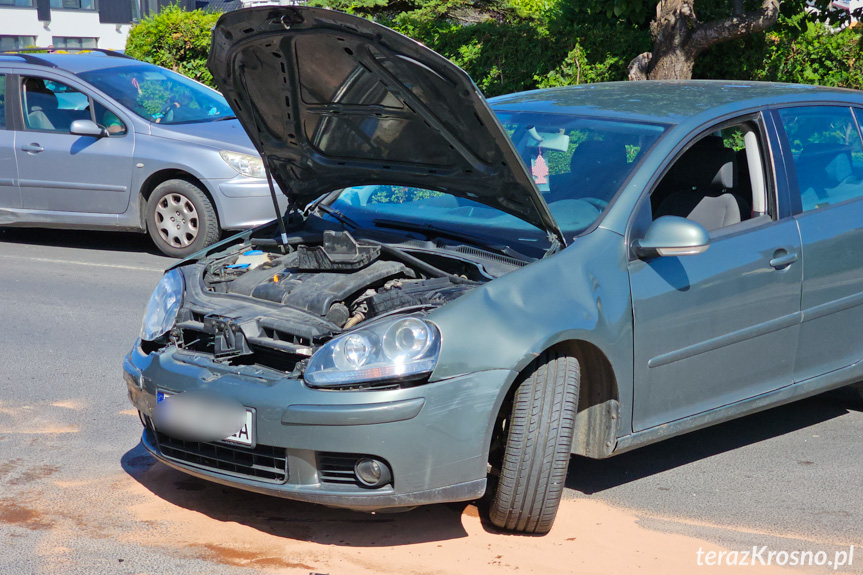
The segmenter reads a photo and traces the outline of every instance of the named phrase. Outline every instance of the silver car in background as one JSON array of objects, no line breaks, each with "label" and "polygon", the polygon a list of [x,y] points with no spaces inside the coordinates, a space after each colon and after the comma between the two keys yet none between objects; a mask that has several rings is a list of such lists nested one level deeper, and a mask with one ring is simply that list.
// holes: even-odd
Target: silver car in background
[{"label": "silver car in background", "polygon": [[218,240],[222,231],[244,229],[272,220],[276,214],[259,155],[220,93],[174,72],[115,53],[54,54],[0,53],[0,226],[45,227],[149,232],[158,249],[169,256],[184,257]]}]

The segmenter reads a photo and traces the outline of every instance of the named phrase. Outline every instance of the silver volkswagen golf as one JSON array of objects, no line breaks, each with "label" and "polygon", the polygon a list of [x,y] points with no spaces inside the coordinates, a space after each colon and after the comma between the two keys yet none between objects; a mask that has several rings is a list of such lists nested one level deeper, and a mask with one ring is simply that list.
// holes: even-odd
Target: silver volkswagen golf
[{"label": "silver volkswagen golf", "polygon": [[[148,231],[156,246],[167,255],[183,258],[218,240],[223,230],[242,230],[274,219],[274,211],[260,156],[220,93],[171,71],[112,52],[72,54],[49,54],[24,52],[0,54],[0,226],[48,227],[132,231]],[[284,208],[286,199],[280,194],[276,195]]]},{"label": "silver volkswagen golf", "polygon": [[123,364],[128,395],[141,414],[144,446],[165,464],[215,482],[298,500],[368,510],[477,499],[487,493],[491,522],[507,530],[547,533],[557,511],[572,454],[603,459],[663,439],[863,379],[863,138],[863,98],[859,92],[792,85],[730,82],[636,82],[589,85],[508,95],[486,101],[466,73],[424,47],[377,24],[341,13],[309,8],[268,7],[228,13],[218,21],[209,62],[213,75],[292,205],[278,222],[242,233],[181,262],[163,276],[148,305],[141,333]]}]

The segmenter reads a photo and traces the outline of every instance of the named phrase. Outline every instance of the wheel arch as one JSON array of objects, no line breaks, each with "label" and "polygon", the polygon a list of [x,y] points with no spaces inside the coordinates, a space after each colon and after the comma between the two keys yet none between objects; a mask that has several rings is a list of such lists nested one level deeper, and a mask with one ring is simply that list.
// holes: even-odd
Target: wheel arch
[{"label": "wheel arch", "polygon": [[139,190],[138,197],[140,204],[139,217],[140,217],[142,229],[147,230],[147,203],[153,192],[159,185],[167,181],[176,179],[185,181],[199,188],[205,195],[211,203],[215,212],[217,220],[221,229],[221,216],[219,212],[219,207],[212,193],[202,181],[194,175],[181,169],[175,168],[166,168],[157,171],[149,175],[142,184]]},{"label": "wheel arch", "polygon": [[[573,357],[579,362],[580,372],[579,395],[571,453],[597,459],[610,457],[615,447],[620,423],[620,397],[618,381],[609,358],[600,348],[593,343],[583,339],[567,339],[549,345],[534,355],[534,359],[547,351],[556,351],[566,356]],[[510,403],[523,376],[533,365],[534,361],[529,361],[512,372],[510,380],[498,401],[496,416],[500,416]],[[497,426],[493,420],[489,427],[488,446],[491,448]]]}]

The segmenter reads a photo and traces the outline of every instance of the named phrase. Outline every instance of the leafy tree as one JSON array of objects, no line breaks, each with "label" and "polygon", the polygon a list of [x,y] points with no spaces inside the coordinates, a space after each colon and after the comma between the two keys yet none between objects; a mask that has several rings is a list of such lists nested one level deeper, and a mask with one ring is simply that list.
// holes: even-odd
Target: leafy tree
[{"label": "leafy tree", "polygon": [[645,25],[647,19],[651,18],[648,25],[653,45],[651,51],[640,53],[628,65],[628,77],[633,80],[654,79],[688,79],[692,77],[695,62],[700,55],[714,46],[762,32],[775,25],[781,12],[806,15],[809,20],[831,20],[833,24],[847,22],[848,14],[830,10],[831,0],[815,0],[808,3],[804,0],[682,0],[591,0],[585,2],[576,0],[561,0],[566,4],[594,13],[605,13],[608,18],[627,19],[639,25]]}]

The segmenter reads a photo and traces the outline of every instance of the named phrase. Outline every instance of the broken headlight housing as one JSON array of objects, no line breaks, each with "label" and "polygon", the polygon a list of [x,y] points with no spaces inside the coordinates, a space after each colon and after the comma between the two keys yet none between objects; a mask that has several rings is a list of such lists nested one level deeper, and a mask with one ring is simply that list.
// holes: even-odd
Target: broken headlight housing
[{"label": "broken headlight housing", "polygon": [[311,358],[304,374],[305,383],[313,387],[345,386],[374,381],[409,378],[431,373],[437,361],[440,348],[440,335],[438,329],[431,323],[416,317],[405,317],[392,321],[382,321],[334,338],[319,349]]},{"label": "broken headlight housing", "polygon": [[141,339],[147,341],[154,341],[171,330],[175,322],[182,300],[184,289],[184,281],[182,273],[176,268],[165,273],[159,283],[154,290],[148,303],[144,317],[140,334]]}]

